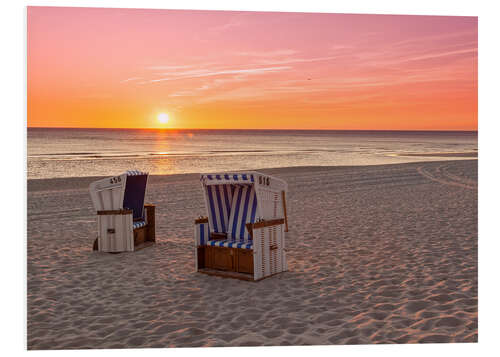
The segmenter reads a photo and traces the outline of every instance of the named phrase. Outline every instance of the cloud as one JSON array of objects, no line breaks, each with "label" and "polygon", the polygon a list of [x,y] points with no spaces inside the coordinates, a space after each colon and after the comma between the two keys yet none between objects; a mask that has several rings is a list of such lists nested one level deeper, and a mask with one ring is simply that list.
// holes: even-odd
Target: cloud
[{"label": "cloud", "polygon": [[436,58],[450,56],[461,54],[473,53],[477,51],[477,48],[468,48],[470,49],[459,50],[455,51],[441,52],[418,56],[413,57],[405,59],[405,61],[416,61],[420,60]]},{"label": "cloud", "polygon": [[130,77],[132,78],[128,78],[124,80],[120,81],[120,83],[124,83],[137,80],[141,80],[143,78],[139,77]]},{"label": "cloud", "polygon": [[183,69],[192,68],[195,66],[191,65],[160,65],[156,66],[152,66],[146,67],[146,69],[153,70],[176,70]]},{"label": "cloud", "polygon": [[342,56],[328,56],[324,57],[304,58],[291,58],[280,60],[264,60],[259,62],[260,64],[273,65],[282,64],[307,63],[314,62],[327,61],[341,58]]},{"label": "cloud", "polygon": [[174,93],[168,95],[168,97],[181,97],[190,96],[194,96],[197,94],[193,91],[183,91]]},{"label": "cloud", "polygon": [[449,43],[450,40],[454,39],[462,41],[464,37],[471,36],[477,38],[477,31],[475,30],[473,31],[464,31],[445,33],[435,35],[421,36],[407,39],[391,43],[391,47],[400,47],[413,46],[416,44],[428,44],[432,42],[435,43],[444,40],[449,40],[442,43]]},{"label": "cloud", "polygon": [[398,88],[411,94],[428,83],[429,90],[438,92],[454,83],[460,88],[467,88],[466,80],[470,77],[470,71],[465,62],[477,51],[477,41],[463,33],[378,43],[364,39],[347,44],[335,43],[325,47],[323,52],[305,54],[292,48],[277,48],[270,50],[247,50],[220,52],[201,64],[199,58],[191,58],[197,62],[187,61],[183,63],[152,66],[146,69],[156,70],[142,80],[139,84],[151,84],[172,81],[178,81],[160,87],[172,105],[184,106],[204,103],[224,101],[242,102],[253,105],[259,102],[286,99],[294,103],[304,102],[322,104],[337,104],[373,100],[389,90],[388,87]]},{"label": "cloud", "polygon": [[183,72],[176,73],[172,73],[170,77],[154,79],[141,83],[155,83],[165,81],[170,81],[183,79],[187,79],[225,75],[231,75],[246,74],[244,75],[260,74],[268,72],[273,72],[287,70],[293,68],[288,66],[282,66],[278,67],[254,68],[223,70],[210,71],[208,70],[199,70]]}]

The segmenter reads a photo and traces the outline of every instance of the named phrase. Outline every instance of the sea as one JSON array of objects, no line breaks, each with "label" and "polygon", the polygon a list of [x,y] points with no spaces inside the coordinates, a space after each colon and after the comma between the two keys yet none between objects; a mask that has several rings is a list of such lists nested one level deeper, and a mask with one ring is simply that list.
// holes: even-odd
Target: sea
[{"label": "sea", "polygon": [[422,161],[451,160],[477,158],[478,138],[476,131],[352,131],[316,130],[231,130],[121,129],[44,128],[27,128],[27,178],[32,179],[95,176],[112,176],[131,169],[146,171],[154,175],[164,175],[186,173],[202,173],[284,167],[311,166],[351,166],[389,164]]}]

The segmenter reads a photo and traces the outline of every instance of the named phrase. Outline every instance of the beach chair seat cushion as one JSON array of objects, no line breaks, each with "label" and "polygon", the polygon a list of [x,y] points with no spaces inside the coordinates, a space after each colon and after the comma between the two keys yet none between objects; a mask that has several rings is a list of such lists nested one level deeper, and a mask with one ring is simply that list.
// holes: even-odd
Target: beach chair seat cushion
[{"label": "beach chair seat cushion", "polygon": [[252,241],[244,242],[245,241],[225,240],[209,240],[207,243],[208,246],[224,247],[233,248],[249,249],[253,249],[253,245]]},{"label": "beach chair seat cushion", "polygon": [[146,223],[144,220],[139,220],[141,221],[137,221],[133,222],[133,229],[135,229],[143,227],[147,224]]}]

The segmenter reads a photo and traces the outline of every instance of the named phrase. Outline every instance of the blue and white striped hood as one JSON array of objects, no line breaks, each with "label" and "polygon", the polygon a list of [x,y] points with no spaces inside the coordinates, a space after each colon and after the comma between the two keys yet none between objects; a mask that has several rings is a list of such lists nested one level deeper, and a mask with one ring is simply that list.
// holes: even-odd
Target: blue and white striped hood
[{"label": "blue and white striped hood", "polygon": [[249,172],[231,173],[227,172],[223,173],[200,174],[200,180],[205,186],[212,185],[229,184],[238,185],[252,184],[258,186],[266,186],[274,190],[287,190],[287,183],[281,179],[254,171]]},{"label": "blue and white striped hood", "polygon": [[255,178],[253,173],[223,173],[219,174],[201,174],[200,180],[204,182],[206,185],[217,184],[251,183],[255,182]]},{"label": "blue and white striped hood", "polygon": [[127,170],[126,172],[127,176],[135,176],[144,175],[148,175],[148,172],[145,172],[137,170]]}]

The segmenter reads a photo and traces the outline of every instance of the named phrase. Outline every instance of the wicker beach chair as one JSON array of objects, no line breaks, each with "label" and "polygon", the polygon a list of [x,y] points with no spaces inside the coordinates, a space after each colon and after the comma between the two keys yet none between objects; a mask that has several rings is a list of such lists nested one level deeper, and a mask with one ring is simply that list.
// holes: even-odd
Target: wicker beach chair
[{"label": "wicker beach chair", "polygon": [[201,181],[207,212],[207,216],[195,219],[195,264],[197,271],[208,274],[225,276],[249,280],[258,280],[287,270],[287,266],[285,250],[285,234],[288,230],[288,224],[286,210],[286,200],[287,184],[283,180],[256,172],[240,173],[201,174]]},{"label": "wicker beach chair", "polygon": [[155,243],[155,206],[150,204],[144,204],[145,195],[148,177],[148,173],[137,171],[128,171],[120,175],[104,179],[91,183],[89,188],[92,201],[97,214],[98,236],[94,243],[93,249],[105,252],[115,252],[134,251]]}]

